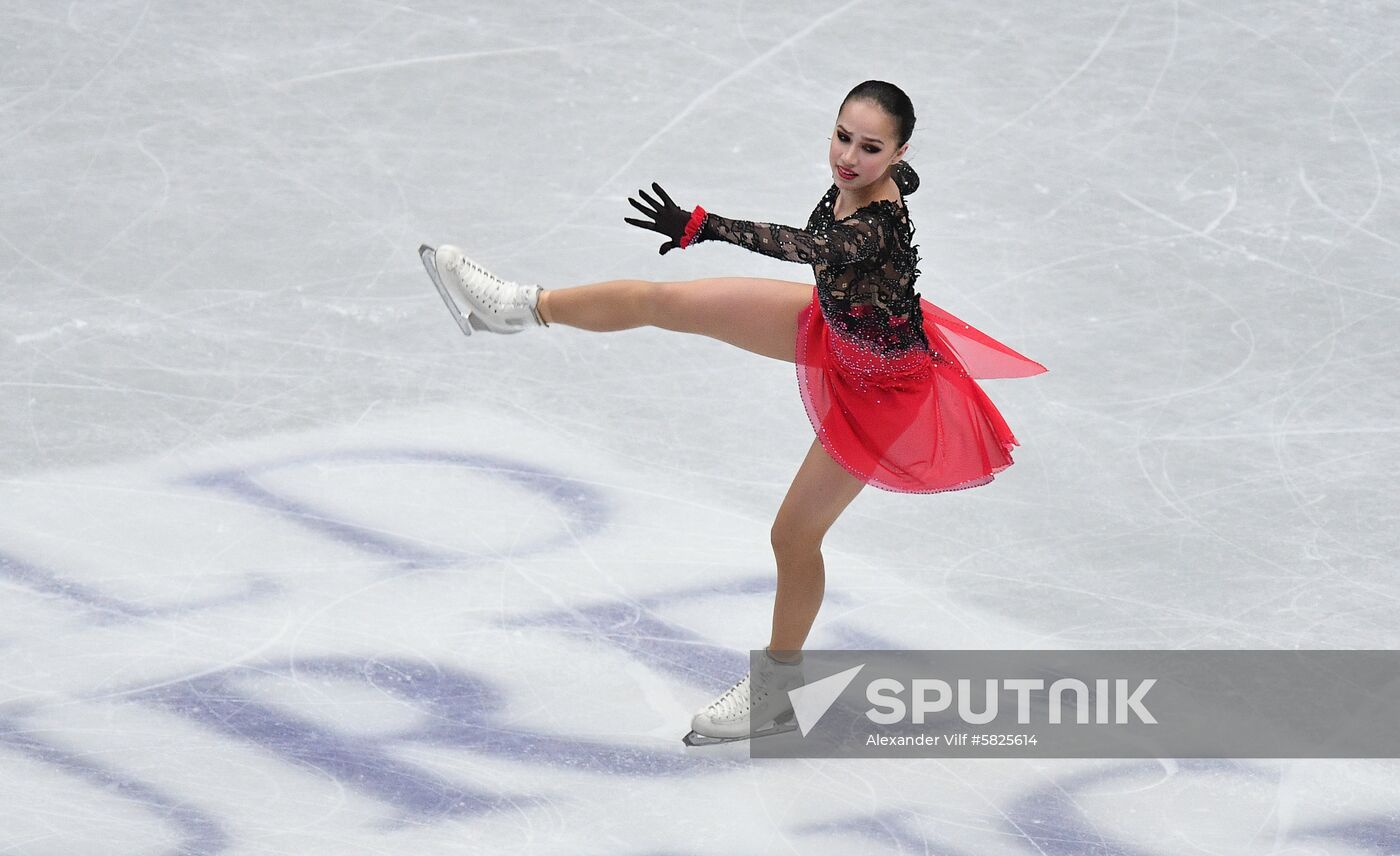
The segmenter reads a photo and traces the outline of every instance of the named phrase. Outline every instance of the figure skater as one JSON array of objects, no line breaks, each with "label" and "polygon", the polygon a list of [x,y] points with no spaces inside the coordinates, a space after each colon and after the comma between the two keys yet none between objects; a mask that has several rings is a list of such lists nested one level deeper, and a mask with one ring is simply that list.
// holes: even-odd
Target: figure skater
[{"label": "figure skater", "polygon": [[684,210],[657,184],[629,202],[647,219],[624,218],[627,223],[665,235],[660,254],[708,241],[725,241],[768,256],[812,266],[816,285],[747,276],[672,282],[617,280],[549,290],[502,280],[452,246],[422,247],[423,261],[466,335],[475,330],[509,334],[556,323],[600,333],[649,326],[710,337],[796,366],[798,390],[816,435],[770,528],[778,575],[770,640],[757,668],[696,714],[685,743],[695,745],[748,738],[795,728],[787,690],[802,684],[802,649],[823,599],[825,574],[821,545],[826,532],[866,484],[895,492],[930,493],[979,486],[1013,463],[1010,450],[1018,443],[1001,415],[973,378],[1031,376],[1047,369],[934,305],[915,292],[918,255],[904,198],[917,190],[919,177],[903,159],[916,121],[911,103],[899,86],[870,79],[853,88],[841,103],[827,156],[834,181],[811,213],[805,229],[722,217],[699,206]]}]

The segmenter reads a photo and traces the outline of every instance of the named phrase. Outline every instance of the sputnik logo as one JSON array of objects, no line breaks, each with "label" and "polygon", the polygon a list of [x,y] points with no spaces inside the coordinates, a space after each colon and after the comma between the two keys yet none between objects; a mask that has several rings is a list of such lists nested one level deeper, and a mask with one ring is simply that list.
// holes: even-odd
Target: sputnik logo
[{"label": "sputnik logo", "polygon": [[788,693],[801,733],[804,738],[825,714],[865,665],[861,665],[794,689]]}]

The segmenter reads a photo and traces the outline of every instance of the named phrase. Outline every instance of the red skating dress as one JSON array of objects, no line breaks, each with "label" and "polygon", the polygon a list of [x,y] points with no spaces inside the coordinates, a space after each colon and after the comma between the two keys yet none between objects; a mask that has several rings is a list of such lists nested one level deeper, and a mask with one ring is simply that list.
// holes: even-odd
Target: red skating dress
[{"label": "red skating dress", "polygon": [[929,493],[983,485],[1012,463],[1011,448],[1019,444],[1001,414],[974,379],[1024,377],[1046,372],[1046,368],[929,302],[914,291],[919,253],[912,241],[914,231],[903,203],[878,199],[837,222],[833,217],[838,188],[833,183],[811,214],[806,229],[725,218],[708,212],[692,244],[704,240],[723,240],[775,258],[812,265],[816,279],[812,301],[797,318],[796,371],[801,397],[819,442],[831,457],[867,484],[894,492]]}]

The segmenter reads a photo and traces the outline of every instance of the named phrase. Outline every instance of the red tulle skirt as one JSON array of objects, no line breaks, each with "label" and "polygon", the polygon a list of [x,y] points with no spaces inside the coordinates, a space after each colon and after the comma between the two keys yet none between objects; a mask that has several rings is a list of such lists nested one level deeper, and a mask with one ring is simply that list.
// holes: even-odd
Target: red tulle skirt
[{"label": "red tulle skirt", "polygon": [[1027,377],[1047,371],[1045,366],[1022,355],[921,297],[923,325],[932,353],[913,350],[897,357],[885,357],[828,328],[814,287],[812,301],[798,316],[795,369],[803,402],[819,442],[835,461],[867,484],[894,492],[925,493],[962,489],[984,484],[1012,463],[1011,448],[1019,444],[1004,419],[974,378]]}]

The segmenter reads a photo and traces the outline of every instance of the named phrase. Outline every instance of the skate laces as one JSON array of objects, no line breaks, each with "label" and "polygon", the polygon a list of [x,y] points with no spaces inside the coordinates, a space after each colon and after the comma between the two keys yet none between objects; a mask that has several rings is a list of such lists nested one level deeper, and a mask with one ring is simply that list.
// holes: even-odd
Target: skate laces
[{"label": "skate laces", "polygon": [[506,281],[462,254],[457,272],[460,279],[475,286],[480,292],[498,302],[504,302],[509,299],[519,302],[520,289],[517,284]]},{"label": "skate laces", "polygon": [[713,720],[726,720],[748,715],[750,711],[750,694],[754,696],[753,701],[762,703],[769,693],[766,681],[760,681],[756,688],[752,688],[751,673],[749,673],[712,703],[706,711]]},{"label": "skate laces", "polygon": [[744,714],[748,711],[749,703],[749,691],[750,675],[746,674],[741,680],[731,687],[710,705],[707,711],[711,718],[716,720],[731,719]]}]

